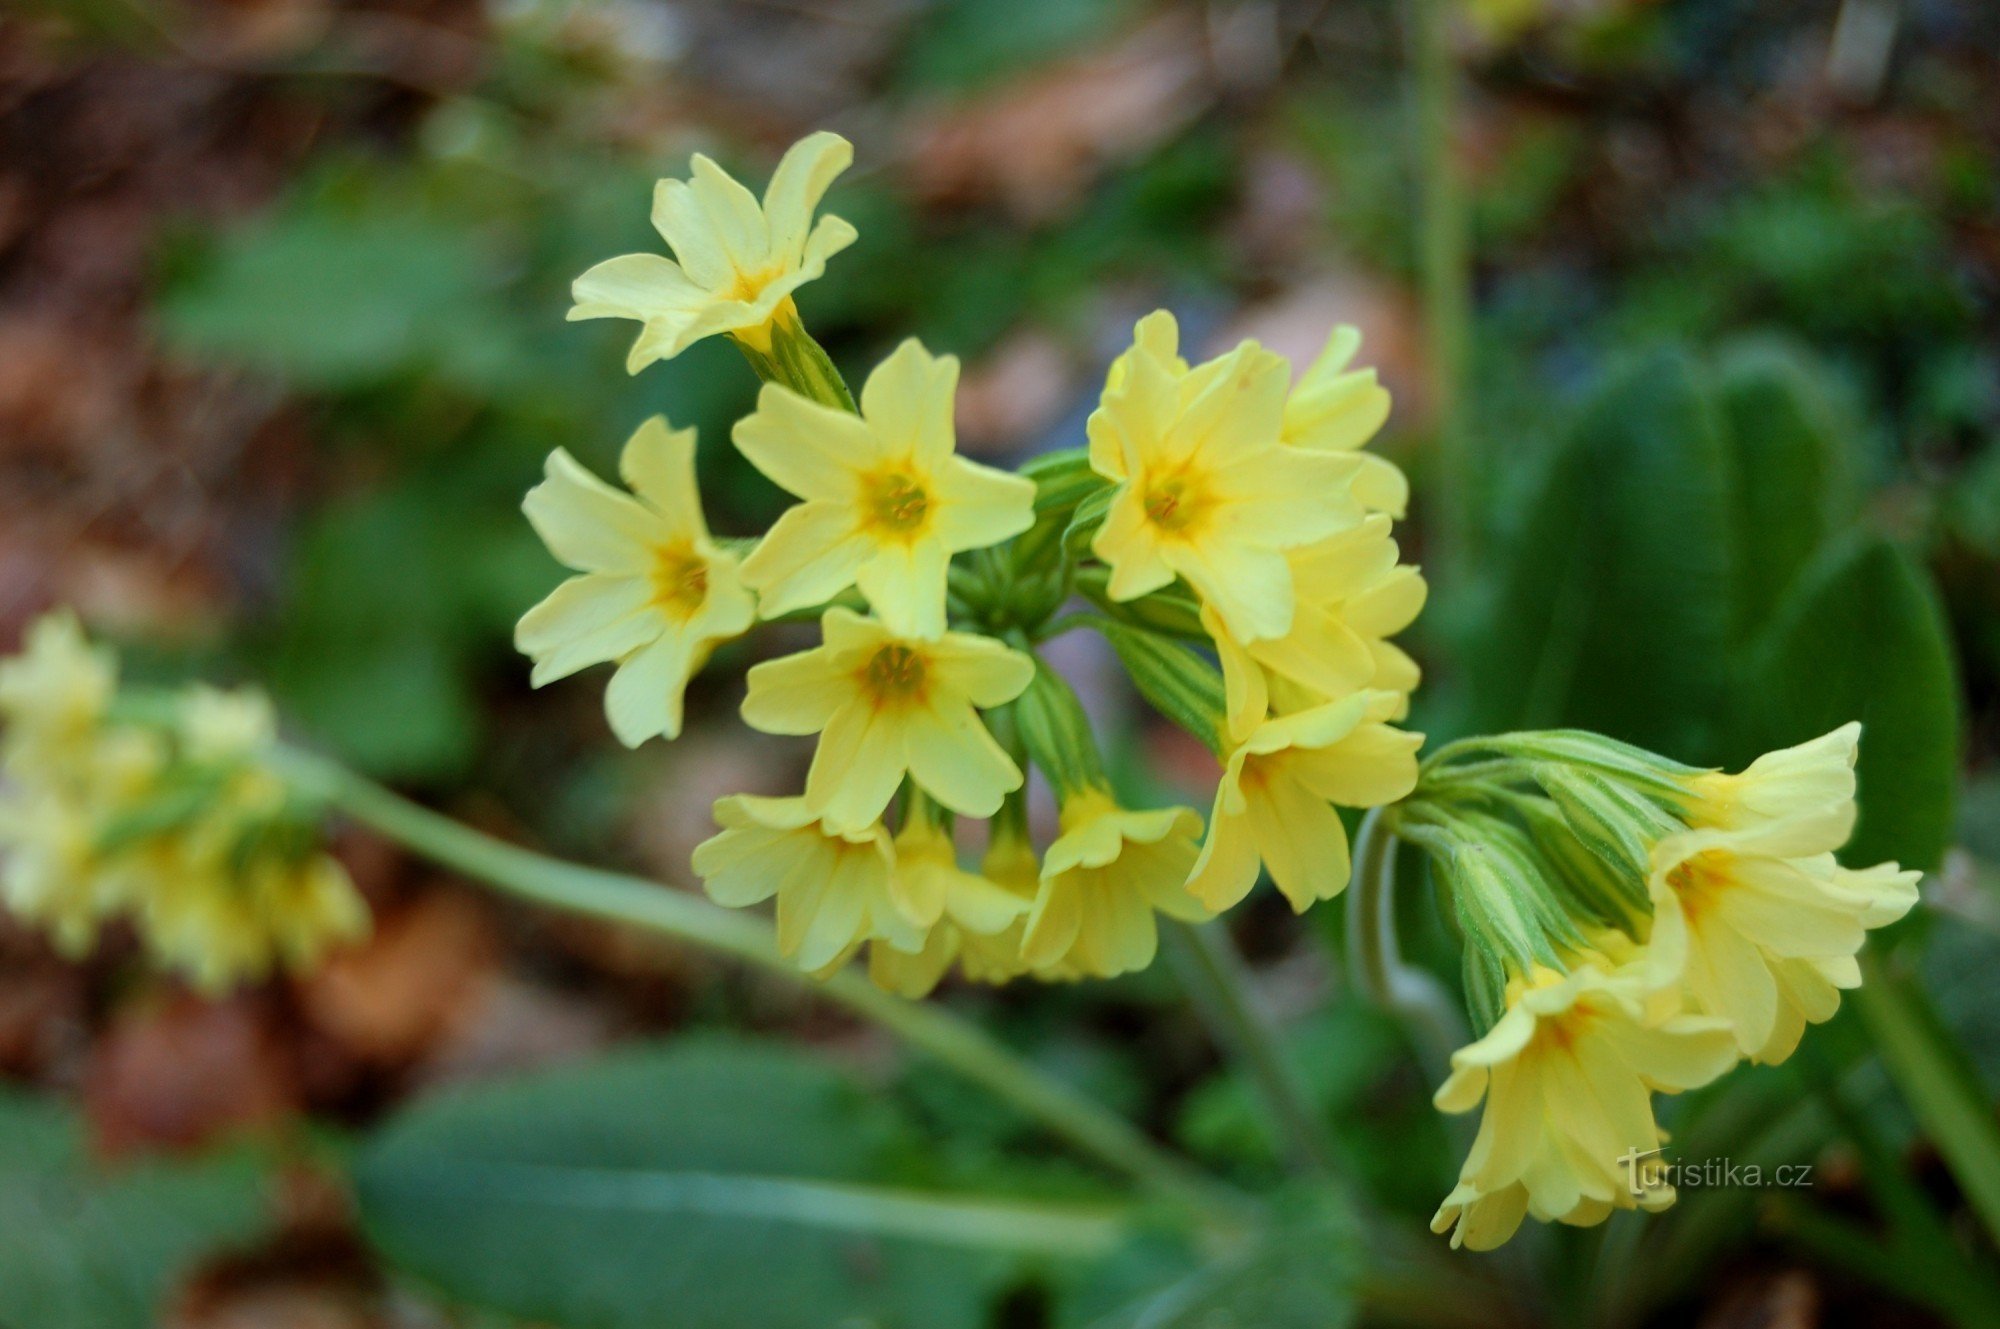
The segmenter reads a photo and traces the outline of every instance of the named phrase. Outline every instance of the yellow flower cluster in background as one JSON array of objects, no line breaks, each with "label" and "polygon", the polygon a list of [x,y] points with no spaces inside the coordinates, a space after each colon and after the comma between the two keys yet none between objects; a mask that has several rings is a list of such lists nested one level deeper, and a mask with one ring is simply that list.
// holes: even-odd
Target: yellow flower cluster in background
[{"label": "yellow flower cluster in background", "polygon": [[[1842,990],[1860,985],[1857,957],[1869,930],[1897,921],[1916,903],[1918,874],[1890,864],[1850,871],[1833,858],[1854,827],[1858,723],[1760,759],[1738,774],[1691,770],[1596,736],[1560,733],[1465,741],[1439,753],[1436,775],[1402,812],[1416,822],[1405,834],[1434,853],[1467,935],[1467,986],[1487,1033],[1457,1054],[1436,1105],[1452,1113],[1485,1105],[1476,1141],[1433,1227],[1478,1250],[1509,1238],[1525,1216],[1580,1225],[1602,1221],[1614,1208],[1664,1208],[1675,1196],[1655,1157],[1665,1141],[1652,1113],[1651,1094],[1680,1092],[1712,1081],[1742,1059],[1773,1064],[1791,1056],[1807,1024],[1832,1018]],[[1478,776],[1454,779],[1452,760],[1461,754],[1480,763]],[[1520,824],[1496,819],[1499,807],[1520,813]]]},{"label": "yellow flower cluster in background", "polygon": [[[689,181],[661,181],[653,220],[676,255],[616,257],[578,278],[572,318],[632,317],[643,325],[629,365],[635,371],[710,334],[727,334],[765,382],[754,411],[731,432],[737,451],[797,502],[742,552],[707,532],[693,473],[693,435],[653,421],[631,439],[620,468],[632,494],[602,484],[559,450],[524,506],[552,552],[577,573],[523,619],[516,637],[540,685],[596,663],[616,664],[604,702],[615,734],[628,744],[680,732],[684,687],[714,647],[765,619],[817,620],[821,644],[752,667],[741,714],[755,729],[817,740],[802,792],[791,798],[728,797],[716,804],[719,831],[693,858],[712,898],[735,907],[775,900],[779,949],[808,972],[825,972],[867,949],[869,971],[884,988],[919,997],[955,965],[976,982],[1117,975],[1153,962],[1159,916],[1203,920],[1243,899],[1265,865],[1296,909],[1339,893],[1349,873],[1339,806],[1367,807],[1401,798],[1415,784],[1418,736],[1397,730],[1418,672],[1389,641],[1422,607],[1423,580],[1400,562],[1389,528],[1408,498],[1401,472],[1361,450],[1388,416],[1388,398],[1371,372],[1351,369],[1360,339],[1342,328],[1296,385],[1287,361],[1250,341],[1203,365],[1183,360],[1172,315],[1149,315],[1110,370],[1084,448],[1040,458],[1016,475],[957,456],[953,420],[958,363],[907,340],[870,373],[856,401],[801,322],[793,296],[854,233],[815,208],[852,153],[837,136],[816,133],[785,153],[762,200],[700,156]],[[1222,773],[1210,827],[1191,808],[1129,809],[1113,793],[1086,716],[1038,649],[1053,634],[1090,624],[1146,642],[1134,681],[1189,699],[1167,712],[1212,744]],[[1028,830],[1027,775],[1039,768],[1056,793],[1059,828],[1039,854]]]},{"label": "yellow flower cluster in background", "polygon": [[175,694],[143,695],[121,691],[111,653],[90,645],[73,616],[57,612],[32,626],[23,653],[0,664],[0,770],[6,781],[0,796],[0,896],[13,914],[45,929],[63,952],[78,955],[114,920],[129,923],[153,958],[210,992],[313,964],[329,946],[365,934],[369,915],[343,869],[320,850],[314,809],[299,806],[289,785],[271,766],[276,737],[274,716],[262,694],[191,687]]}]

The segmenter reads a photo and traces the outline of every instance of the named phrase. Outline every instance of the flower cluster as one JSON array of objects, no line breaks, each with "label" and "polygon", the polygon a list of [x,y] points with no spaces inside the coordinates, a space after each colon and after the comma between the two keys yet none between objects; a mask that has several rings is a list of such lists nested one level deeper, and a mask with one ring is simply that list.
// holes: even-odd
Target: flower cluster
[{"label": "flower cluster", "polygon": [[[821,644],[752,667],[741,715],[754,729],[818,740],[802,792],[786,798],[724,797],[714,809],[721,831],[697,849],[693,864],[714,900],[737,907],[775,899],[779,949],[809,972],[830,971],[866,948],[869,972],[886,988],[919,997],[955,964],[973,981],[1116,975],[1151,963],[1159,916],[1205,919],[1245,898],[1264,867],[1296,910],[1340,893],[1350,872],[1341,807],[1393,802],[1414,787],[1419,736],[1399,730],[1418,671],[1390,639],[1419,613],[1425,585],[1390,536],[1408,493],[1396,467],[1361,450],[1388,415],[1388,397],[1371,371],[1351,369],[1359,337],[1342,328],[1296,384],[1286,360],[1251,341],[1200,365],[1183,358],[1173,316],[1150,314],[1109,372],[1083,448],[1041,456],[1012,474],[958,456],[953,424],[958,362],[907,340],[869,373],[856,400],[803,326],[792,297],[855,232],[815,208],[852,153],[842,139],[821,132],[786,153],[761,201],[702,156],[690,180],[659,183],[653,221],[675,254],[615,257],[577,280],[572,318],[628,317],[643,325],[628,364],[634,372],[712,333],[729,336],[765,382],[755,408],[731,433],[740,455],[797,501],[755,542],[716,540],[701,514],[692,432],[650,421],[626,445],[620,468],[630,493],[603,483],[559,450],[524,506],[552,553],[577,573],[522,619],[516,638],[541,684],[601,662],[616,664],[604,701],[613,731],[627,744],[680,733],[685,685],[717,645],[772,619],[816,621]],[[1121,805],[1076,695],[1038,654],[1043,641],[1081,626],[1102,632],[1148,698],[1212,747],[1222,771],[1211,814]],[[1058,797],[1058,833],[1038,854],[1030,834],[1025,785],[1039,768]],[[959,832],[971,820],[987,824],[978,862],[961,862]]]},{"label": "flower cluster", "polygon": [[1856,958],[1868,931],[1900,919],[1916,903],[1918,874],[1888,864],[1852,871],[1834,859],[1854,827],[1858,723],[1762,758],[1737,775],[1692,769],[1594,735],[1563,731],[1461,741],[1433,756],[1416,797],[1396,811],[1403,837],[1423,847],[1451,896],[1465,939],[1466,992],[1483,1037],[1457,1053],[1436,1104],[1450,1113],[1486,1106],[1473,1147],[1433,1226],[1477,1250],[1505,1242],[1526,1214],[1581,1226],[1601,1221],[1615,1208],[1662,1208],[1675,1198],[1663,1179],[1632,1166],[1663,1144],[1650,1097],[1705,1085],[1742,1059],[1773,1064],[1792,1055],[1807,1024],[1827,1021],[1861,977]]},{"label": "flower cluster", "polygon": [[176,694],[145,695],[121,690],[113,656],[88,642],[73,616],[57,612],[32,625],[22,654],[0,663],[0,768],[6,783],[0,794],[0,895],[12,913],[47,930],[61,950],[75,955],[92,946],[105,922],[126,919],[155,958],[210,992],[314,962],[331,945],[366,932],[368,913],[341,867],[319,849],[317,809],[304,804],[273,765],[276,737],[272,710],[261,694],[193,687]]}]

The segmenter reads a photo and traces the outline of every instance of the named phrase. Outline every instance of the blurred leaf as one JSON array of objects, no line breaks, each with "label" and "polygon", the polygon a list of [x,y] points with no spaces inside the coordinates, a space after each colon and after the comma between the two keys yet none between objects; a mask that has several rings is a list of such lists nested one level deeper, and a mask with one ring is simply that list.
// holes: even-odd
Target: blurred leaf
[{"label": "blurred leaf", "polygon": [[268,1219],[263,1173],[254,1160],[240,1153],[190,1160],[142,1162],[115,1169],[95,1166],[85,1156],[80,1120],[59,1106],[5,1093],[0,1096],[0,1303],[0,1323],[34,1329],[145,1329],[160,1322],[165,1297],[196,1262],[220,1249],[256,1236]]},{"label": "blurred leaf", "polygon": [[1830,396],[1816,367],[1796,349],[1778,341],[1760,340],[1740,343],[1721,359],[1716,377],[1718,402],[1733,467],[1734,545],[1738,561],[1734,587],[1734,637],[1739,640],[1760,630],[1821,545],[1853,515],[1847,459]]},{"label": "blurred leaf", "polygon": [[714,1042],[629,1053],[583,1068],[421,1103],[394,1122],[360,1159],[357,1181],[365,1227],[387,1256],[458,1301],[565,1326],[654,1329],[667,1314],[677,1329],[811,1329],[848,1320],[936,1329],[983,1324],[988,1289],[1019,1255],[1091,1254],[1109,1247],[1121,1230],[1101,1208],[1048,1208],[882,1189],[901,1127],[888,1106],[824,1063],[778,1046]]},{"label": "blurred leaf", "polygon": [[1192,1263],[1186,1248],[1162,1236],[1136,1243],[1091,1278],[1094,1285],[1079,1294],[1074,1311],[1091,1316],[1091,1304],[1114,1303],[1087,1319],[1066,1320],[1093,1329],[1342,1329],[1355,1321],[1365,1262],[1358,1222],[1347,1202],[1335,1192],[1282,1196],[1269,1227],[1215,1258]]},{"label": "blurred leaf", "polygon": [[1533,484],[1522,522],[1500,542],[1496,582],[1463,667],[1476,726],[1492,729],[1573,725],[1596,730],[1686,760],[1701,760],[1713,747],[1715,718],[1725,684],[1731,547],[1727,461],[1716,421],[1687,358],[1664,350],[1633,359],[1609,374]]},{"label": "blurred leaf", "polygon": [[1859,536],[1826,550],[1808,570],[1774,622],[1739,697],[1739,729],[1759,751],[1800,742],[1856,719],[1865,725],[1858,766],[1860,821],[1842,857],[1864,866],[1888,859],[1924,869],[1935,868],[1952,832],[1959,745],[1958,683],[1945,622],[1927,577],[1900,549],[1880,537]]},{"label": "blurred leaf", "polygon": [[1131,7],[1130,0],[942,0],[927,6],[902,58],[901,81],[915,89],[969,90],[1039,61],[1049,60],[1110,34]]}]

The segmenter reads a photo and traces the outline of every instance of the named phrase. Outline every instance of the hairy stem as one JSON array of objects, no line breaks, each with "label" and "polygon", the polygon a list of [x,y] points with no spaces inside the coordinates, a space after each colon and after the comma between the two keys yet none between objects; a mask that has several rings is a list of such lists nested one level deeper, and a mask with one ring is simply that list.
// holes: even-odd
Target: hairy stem
[{"label": "hairy stem", "polygon": [[1384,825],[1384,809],[1376,808],[1366,813],[1356,838],[1354,875],[1347,893],[1348,955],[1354,981],[1369,997],[1404,1022],[1431,1082],[1440,1085],[1449,1073],[1451,1053],[1470,1039],[1453,998],[1430,973],[1403,962],[1398,945],[1395,913],[1396,835]]},{"label": "hairy stem", "polygon": [[846,970],[816,981],[779,956],[771,927],[759,917],[723,909],[695,895],[640,878],[571,864],[504,843],[400,797],[334,764],[303,753],[287,753],[288,773],[298,787],[431,861],[527,900],[664,934],[727,955],[823,995],[881,1026],[999,1097],[1103,1164],[1132,1178],[1164,1200],[1233,1222],[1245,1209],[1242,1197],[1149,1140],[1133,1126],[1041,1071],[976,1028],[933,1005],[913,1003],[880,991],[865,979]]}]

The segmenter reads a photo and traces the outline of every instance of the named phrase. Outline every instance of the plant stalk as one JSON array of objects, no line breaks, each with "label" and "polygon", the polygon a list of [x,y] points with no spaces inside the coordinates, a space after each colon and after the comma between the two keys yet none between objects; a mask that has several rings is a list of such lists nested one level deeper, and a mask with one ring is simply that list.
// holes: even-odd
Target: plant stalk
[{"label": "plant stalk", "polygon": [[415,804],[331,762],[295,750],[286,752],[287,773],[301,789],[425,858],[519,898],[672,936],[737,959],[836,1001],[982,1086],[1108,1167],[1129,1176],[1161,1199],[1197,1211],[1210,1221],[1235,1222],[1245,1217],[1247,1200],[1150,1141],[1139,1130],[1033,1066],[973,1026],[934,1005],[912,1003],[885,992],[848,970],[815,980],[779,956],[771,926],[759,917],[727,910],[695,895],[640,878],[571,864],[504,843]]},{"label": "plant stalk", "polygon": [[1349,965],[1354,980],[1364,993],[1403,1022],[1431,1084],[1441,1085],[1449,1073],[1451,1053],[1471,1040],[1454,1000],[1432,974],[1402,961],[1397,937],[1395,895],[1397,835],[1384,825],[1384,808],[1374,808],[1364,816],[1356,838],[1353,877],[1347,893],[1347,940]]}]

